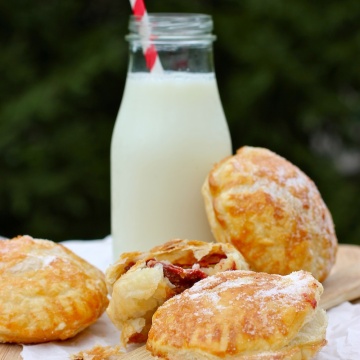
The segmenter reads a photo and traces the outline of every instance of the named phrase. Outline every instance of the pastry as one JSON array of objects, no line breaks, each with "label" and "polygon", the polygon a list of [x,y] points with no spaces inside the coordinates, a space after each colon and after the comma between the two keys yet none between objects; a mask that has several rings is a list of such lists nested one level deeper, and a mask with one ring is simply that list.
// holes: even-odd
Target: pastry
[{"label": "pastry", "polygon": [[112,321],[121,331],[121,340],[123,347],[130,343],[138,343],[146,341],[148,332],[151,325],[151,318],[156,309],[168,299],[190,287],[195,283],[200,280],[221,271],[240,269],[247,269],[248,267],[241,254],[230,244],[208,243],[200,241],[175,239],[144,253],[136,252],[123,254],[106,272],[106,278],[111,298],[107,312]]},{"label": "pastry", "polygon": [[326,343],[327,317],[325,311],[317,306],[324,287],[310,273],[302,271],[294,272],[286,276],[276,274],[258,273],[250,271],[230,271],[214,275],[198,282],[191,288],[167,301],[155,312],[146,347],[154,356],[169,360],[200,360],[233,359],[252,360],[311,359]]},{"label": "pastry", "polygon": [[33,239],[29,236],[20,236],[10,240],[0,240],[0,342],[19,343],[25,344],[46,342],[56,340],[62,340],[72,337],[96,321],[105,310],[108,303],[107,290],[104,275],[101,271],[76,255],[64,246],[48,240]]},{"label": "pastry", "polygon": [[114,346],[107,346],[95,345],[94,347],[90,349],[85,351],[81,351],[75,354],[72,354],[70,357],[71,360],[115,360],[120,359],[120,357],[125,354],[124,353],[123,349],[120,345]]},{"label": "pastry", "polygon": [[217,241],[232,244],[242,253],[252,270],[285,275],[300,269],[311,272],[319,281],[325,281],[335,261],[337,248],[337,240],[331,215],[314,182],[298,168],[285,159],[266,149],[246,146],[239,149],[235,155],[226,158],[214,166],[208,175],[202,189],[207,215],[212,232]]}]

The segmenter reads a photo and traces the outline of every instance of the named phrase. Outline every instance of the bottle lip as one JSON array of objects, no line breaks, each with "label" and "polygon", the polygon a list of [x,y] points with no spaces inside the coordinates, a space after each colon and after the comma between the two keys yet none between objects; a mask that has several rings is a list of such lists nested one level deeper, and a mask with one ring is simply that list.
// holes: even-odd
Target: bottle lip
[{"label": "bottle lip", "polygon": [[[150,28],[148,30],[151,35],[153,42],[168,40],[191,40],[200,39],[212,41],[216,38],[211,33],[213,26],[212,16],[206,14],[192,13],[148,13],[148,23]],[[129,22],[129,35],[126,36],[126,40],[131,41],[138,40],[140,37],[140,18],[131,14]]]}]

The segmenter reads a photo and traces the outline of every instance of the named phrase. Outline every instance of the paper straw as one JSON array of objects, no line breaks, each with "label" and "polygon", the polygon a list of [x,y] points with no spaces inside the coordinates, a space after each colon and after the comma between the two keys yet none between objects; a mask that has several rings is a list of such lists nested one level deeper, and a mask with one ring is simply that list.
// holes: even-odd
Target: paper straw
[{"label": "paper straw", "polygon": [[130,0],[131,5],[133,13],[140,22],[139,27],[139,33],[147,68],[152,72],[161,72],[163,71],[162,67],[155,45],[149,41],[152,37],[151,32],[150,23],[147,11],[143,0]]}]

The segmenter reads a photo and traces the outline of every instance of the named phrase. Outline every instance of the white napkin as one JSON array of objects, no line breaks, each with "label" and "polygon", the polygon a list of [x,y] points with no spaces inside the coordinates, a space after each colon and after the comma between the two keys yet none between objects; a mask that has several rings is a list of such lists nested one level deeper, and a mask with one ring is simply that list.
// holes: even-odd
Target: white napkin
[{"label": "white napkin", "polygon": [[[327,336],[328,344],[321,350],[314,360],[360,360],[360,304],[355,305],[345,302],[327,312],[329,324],[328,323]],[[21,354],[24,360],[32,360],[47,359],[60,360],[69,359],[69,355],[89,349],[96,345],[112,345],[119,344],[119,332],[112,324],[105,313],[96,323],[74,338],[66,341],[24,346]],[[81,241],[77,240],[64,242],[63,244],[82,257],[103,271],[112,263],[111,248],[111,237],[107,237],[102,240]]]},{"label": "white napkin", "polygon": [[21,354],[24,360],[36,360],[43,359],[62,360],[69,359],[70,355],[75,354],[81,351],[88,350],[97,345],[101,345],[105,346],[110,345],[118,345],[120,336],[119,332],[110,321],[105,313],[97,322],[73,338],[62,342],[60,341],[34,345],[24,345]]},{"label": "white napkin", "polygon": [[71,240],[65,241],[61,243],[71,250],[76,254],[80,256],[84,259],[104,272],[109,265],[113,263],[112,258],[112,241],[111,236],[108,236],[103,239],[97,240]]},{"label": "white napkin", "polygon": [[319,353],[316,358],[316,360],[360,360],[360,304],[356,304],[354,305],[348,302],[346,302],[338,306],[327,311],[328,317],[327,339],[328,343]]}]

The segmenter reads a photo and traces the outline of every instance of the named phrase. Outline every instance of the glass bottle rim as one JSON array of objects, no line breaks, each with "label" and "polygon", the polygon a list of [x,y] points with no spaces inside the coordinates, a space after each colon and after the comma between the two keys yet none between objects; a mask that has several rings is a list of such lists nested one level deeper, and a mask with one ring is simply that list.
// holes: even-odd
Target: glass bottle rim
[{"label": "glass bottle rim", "polygon": [[[148,31],[151,35],[151,42],[179,40],[192,40],[199,39],[211,41],[215,40],[215,36],[211,33],[213,29],[213,21],[211,15],[196,13],[148,13],[149,27]],[[129,34],[125,38],[129,41],[135,41],[140,39],[140,18],[131,14],[129,22]]]}]

